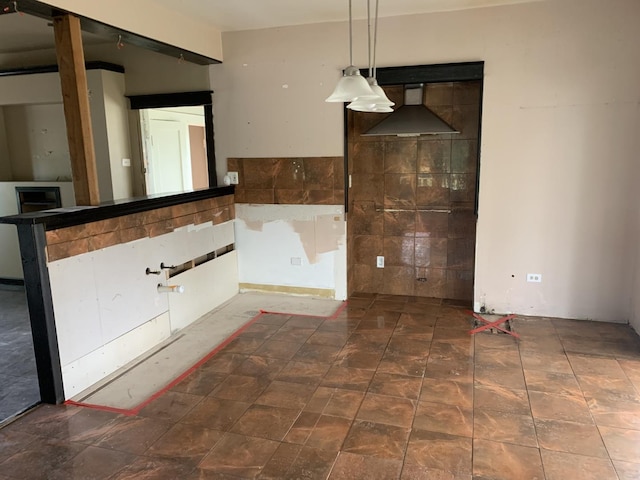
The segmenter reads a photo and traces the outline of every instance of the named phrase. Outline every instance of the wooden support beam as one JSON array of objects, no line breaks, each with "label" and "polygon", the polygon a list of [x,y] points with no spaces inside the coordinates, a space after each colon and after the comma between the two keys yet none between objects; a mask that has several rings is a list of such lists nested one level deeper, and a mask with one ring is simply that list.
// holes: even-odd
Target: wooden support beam
[{"label": "wooden support beam", "polygon": [[90,114],[87,80],[84,59],[80,22],[79,18],[70,14],[54,17],[54,28],[57,59],[61,82],[67,133],[70,155],[76,205],[96,205],[100,203],[94,145]]}]

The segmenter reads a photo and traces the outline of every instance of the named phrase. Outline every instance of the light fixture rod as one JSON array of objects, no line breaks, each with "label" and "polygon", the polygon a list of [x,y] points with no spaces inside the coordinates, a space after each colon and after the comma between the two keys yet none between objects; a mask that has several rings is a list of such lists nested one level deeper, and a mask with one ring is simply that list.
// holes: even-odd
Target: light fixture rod
[{"label": "light fixture rod", "polygon": [[375,9],[374,31],[373,52],[373,62],[372,60],[373,68],[373,75],[369,75],[376,79],[376,61],[377,39],[378,16],[378,10],[379,0],[376,0]]},{"label": "light fixture rod", "polygon": [[371,25],[370,4],[370,0],[367,0],[367,24],[368,44],[367,42],[368,48],[368,56],[369,78],[373,77],[372,60],[372,56],[371,33]]},{"label": "light fixture rod", "polygon": [[349,55],[350,59],[349,61],[349,65],[353,65],[353,47],[352,42],[353,44],[352,23],[352,0],[349,0],[348,5],[349,3]]}]

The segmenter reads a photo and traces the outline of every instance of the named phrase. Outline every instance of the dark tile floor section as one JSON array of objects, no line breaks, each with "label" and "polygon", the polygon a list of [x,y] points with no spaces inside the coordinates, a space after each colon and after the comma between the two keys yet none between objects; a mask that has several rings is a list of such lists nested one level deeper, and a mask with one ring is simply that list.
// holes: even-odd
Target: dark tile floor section
[{"label": "dark tile floor section", "polygon": [[513,327],[523,338],[518,344],[513,337],[486,333],[468,336],[471,320],[463,309],[420,298],[359,295],[335,320],[266,314],[218,354],[173,389],[132,417],[76,407],[42,406],[0,430],[0,479],[315,479],[403,479],[475,480],[640,479],[640,340],[627,325],[547,319],[515,319]]},{"label": "dark tile floor section", "polygon": [[36,404],[40,399],[31,331],[24,289],[23,287],[0,285],[0,384],[2,388],[0,392],[0,423]]}]

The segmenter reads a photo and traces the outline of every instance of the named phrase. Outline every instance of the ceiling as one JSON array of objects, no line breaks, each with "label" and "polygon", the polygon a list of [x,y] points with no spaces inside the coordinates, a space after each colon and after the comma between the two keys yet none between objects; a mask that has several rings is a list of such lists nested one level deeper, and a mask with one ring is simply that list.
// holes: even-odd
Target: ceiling
[{"label": "ceiling", "polygon": [[[168,9],[177,10],[185,15],[200,18],[225,31],[235,31],[337,21],[345,21],[348,17],[348,0],[151,0]],[[6,54],[47,49],[54,47],[53,30],[48,21],[29,15],[13,13],[0,15],[0,54]],[[540,0],[381,0],[378,5],[381,17],[455,10],[531,2]],[[354,18],[366,18],[366,0],[353,0],[353,10]],[[83,36],[85,44],[93,44],[105,42],[101,37],[84,32]]]},{"label": "ceiling", "polygon": [[[195,16],[211,23],[223,31],[233,31],[338,21],[348,20],[348,0],[152,0],[156,3],[171,9],[179,10],[188,16]],[[531,2],[540,0],[379,0],[379,16],[384,17],[455,10]],[[353,18],[366,18],[366,0],[353,0]],[[372,10],[376,2],[371,1]]]}]

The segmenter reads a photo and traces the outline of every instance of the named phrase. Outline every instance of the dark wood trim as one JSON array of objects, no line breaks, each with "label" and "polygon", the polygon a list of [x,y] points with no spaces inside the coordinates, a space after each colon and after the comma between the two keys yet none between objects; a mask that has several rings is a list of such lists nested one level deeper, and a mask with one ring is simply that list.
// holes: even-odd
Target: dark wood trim
[{"label": "dark wood trim", "polygon": [[135,110],[153,108],[162,108],[186,106],[190,106],[211,105],[213,90],[202,91],[182,92],[159,94],[137,95],[126,96],[130,101],[131,109]]},{"label": "dark wood trim", "polygon": [[46,258],[46,245],[45,226],[42,224],[18,225],[18,234],[24,274],[26,281],[25,289],[27,298],[35,356],[41,400],[46,403],[57,404],[65,401],[61,367],[57,339],[51,290]]},{"label": "dark wood trim", "polygon": [[[199,65],[221,64],[220,60],[212,58],[156,40],[84,17],[77,15],[80,19],[82,30],[95,34],[112,38],[115,43],[119,36],[125,44],[128,44],[180,59]],[[56,8],[43,2],[35,0],[18,0],[17,5],[20,12],[51,20],[55,16],[70,13]],[[14,12],[14,1],[8,0],[0,0],[0,14],[10,14]]]},{"label": "dark wood trim", "polygon": [[26,282],[22,279],[10,278],[4,278],[0,277],[0,285],[17,286],[24,286]]},{"label": "dark wood trim", "polygon": [[348,156],[349,152],[348,133],[348,110],[345,103],[344,108],[343,117],[343,121],[345,126],[344,131],[344,142],[343,146],[344,164],[344,203],[345,215],[349,210],[349,180],[350,176],[349,171],[349,160]]},{"label": "dark wood trim", "polygon": [[205,137],[207,161],[209,183],[209,187],[213,187],[217,186],[217,181],[214,132],[214,120],[212,103],[203,105],[205,122]]},{"label": "dark wood trim", "polygon": [[[0,77],[9,76],[25,75],[47,73],[52,73],[60,71],[58,65],[46,65],[44,66],[36,66],[20,68],[13,68],[4,70],[0,70]],[[92,61],[88,62],[85,62],[85,70],[95,70],[99,69],[119,73],[125,73],[124,67],[119,65],[101,61]]]},{"label": "dark wood trim", "polygon": [[31,225],[44,223],[46,230],[49,230],[83,224],[151,210],[159,208],[172,206],[200,200],[234,194],[234,186],[222,186],[175,194],[160,194],[131,199],[120,200],[102,203],[100,207],[78,207],[69,209],[42,211],[10,216],[0,217],[0,224]]},{"label": "dark wood trim", "polygon": [[[480,80],[484,77],[484,61],[478,61],[476,62],[450,63],[445,64],[423,65],[399,67],[390,67],[378,68],[376,76],[379,85],[393,85],[419,83],[429,83]],[[366,77],[368,74],[368,69],[361,69],[361,74]]]}]

